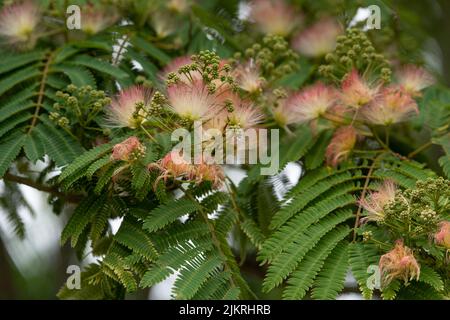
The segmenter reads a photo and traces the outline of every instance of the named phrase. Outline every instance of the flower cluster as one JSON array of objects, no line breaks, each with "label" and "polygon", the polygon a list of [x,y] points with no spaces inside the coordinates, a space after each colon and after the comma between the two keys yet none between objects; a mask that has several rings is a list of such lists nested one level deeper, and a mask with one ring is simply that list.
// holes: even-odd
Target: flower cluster
[{"label": "flower cluster", "polygon": [[263,0],[253,0],[250,4],[250,19],[262,33],[267,34],[286,36],[290,33],[301,20],[301,15],[296,14],[294,8],[283,1]]},{"label": "flower cluster", "polygon": [[133,136],[113,146],[111,158],[113,160],[118,160],[130,162],[134,161],[142,157],[145,153],[145,146],[142,145],[137,137]]},{"label": "flower cluster", "polygon": [[296,35],[294,37],[292,41],[292,47],[301,54],[308,57],[320,57],[331,52],[335,49],[337,37],[343,32],[343,29],[338,22],[330,18],[323,18],[304,30],[302,30]]},{"label": "flower cluster", "polygon": [[220,187],[225,178],[223,170],[220,166],[209,162],[207,159],[197,159],[194,164],[184,158],[184,156],[180,154],[178,150],[173,150],[157,162],[149,165],[149,170],[159,170],[160,174],[155,183],[155,187],[162,178],[165,182],[169,179],[180,179],[188,181],[192,181],[198,184],[205,182],[210,182],[214,188]]},{"label": "flower cluster", "polygon": [[377,53],[366,33],[361,30],[355,28],[351,28],[346,31],[346,34],[337,36],[335,51],[328,53],[325,58],[327,64],[319,66],[319,72],[325,77],[329,78],[333,81],[338,81],[356,67],[360,70],[366,70],[372,76],[380,77],[385,82],[390,82],[391,72],[389,66],[389,62],[382,54]]},{"label": "flower cluster", "polygon": [[418,181],[415,188],[403,190],[395,186],[393,182],[389,180],[384,182],[375,192],[371,192],[366,198],[360,200],[359,204],[365,209],[365,216],[361,221],[362,223],[376,221],[380,229],[372,229],[369,223],[363,226],[363,233],[364,241],[371,242],[380,246],[383,250],[396,240],[394,249],[381,256],[379,264],[382,277],[382,282],[385,287],[394,279],[402,279],[405,283],[413,279],[418,279],[420,272],[419,262],[423,264],[446,267],[445,257],[448,253],[450,236],[450,221],[448,221],[448,214],[450,207],[450,181],[439,178],[430,178],[423,181]]},{"label": "flower cluster", "polygon": [[383,222],[385,218],[385,213],[384,209],[386,205],[387,205],[395,199],[397,187],[392,180],[385,180],[383,184],[380,186],[376,192],[370,192],[368,196],[363,198],[359,200],[359,204],[365,209],[367,214],[365,218],[361,219],[361,223],[369,221]]},{"label": "flower cluster", "polygon": [[229,60],[236,70],[234,75],[237,79],[244,90],[249,91],[255,91],[258,89],[264,88],[264,84],[270,83],[298,69],[298,54],[293,50],[289,48],[289,44],[283,37],[271,35],[263,38],[261,43],[257,43],[246,49],[243,53],[239,52],[235,53],[234,58]]},{"label": "flower cluster", "polygon": [[381,256],[379,263],[380,272],[382,277],[382,286],[387,286],[393,279],[402,279],[406,283],[414,279],[418,280],[420,275],[420,267],[411,249],[404,245],[402,240],[397,240],[394,248],[387,253]]},{"label": "flower cluster", "polygon": [[33,48],[38,36],[38,28],[41,18],[41,11],[39,7],[35,2],[29,1],[20,1],[10,5],[4,6],[0,13],[0,36],[5,38],[10,44],[19,48],[25,47],[26,48]]},{"label": "flower cluster", "polygon": [[82,15],[81,30],[88,35],[94,35],[106,29],[112,25],[117,21],[118,17],[117,13],[113,10],[109,8],[101,7],[96,7],[92,5],[88,5],[82,8]]},{"label": "flower cluster", "polygon": [[107,110],[108,120],[111,125],[117,127],[127,127],[134,129],[140,126],[145,120],[146,111],[149,107],[153,93],[153,91],[143,86],[132,86],[119,92],[117,96],[113,98],[110,105]]}]

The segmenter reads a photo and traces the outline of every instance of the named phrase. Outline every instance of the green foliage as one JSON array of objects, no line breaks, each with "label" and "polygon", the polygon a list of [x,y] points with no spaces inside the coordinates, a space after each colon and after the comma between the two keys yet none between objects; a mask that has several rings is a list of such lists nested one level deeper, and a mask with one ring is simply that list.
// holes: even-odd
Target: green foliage
[{"label": "green foliage", "polygon": [[[439,84],[423,83],[429,88],[407,88],[387,61],[396,61],[401,65],[417,60],[430,36],[409,26],[412,20],[422,21],[401,3],[393,8],[381,3],[384,32],[363,32],[359,23],[336,38],[334,52],[310,54],[298,46],[297,36],[326,16],[341,25],[349,25],[341,13],[352,14],[361,4],[346,2],[339,8],[320,1],[286,1],[284,13],[309,17],[300,25],[286,14],[284,24],[274,26],[258,19],[242,20],[237,16],[239,1],[189,1],[185,8],[178,1],[115,1],[111,7],[105,3],[94,4],[102,10],[112,9],[101,30],[63,30],[64,1],[44,1],[41,6],[46,33],[37,32],[22,45],[11,47],[5,39],[0,68],[0,176],[4,181],[0,197],[0,206],[20,238],[26,235],[19,208],[32,212],[16,182],[50,193],[48,199],[55,212],[69,217],[61,235],[61,244],[70,243],[80,261],[90,252],[98,260],[83,268],[81,290],[60,289],[60,299],[125,299],[141,292],[176,274],[171,294],[174,299],[256,299],[264,297],[290,299],[336,299],[344,289],[346,275],[354,277],[364,298],[403,299],[448,299],[448,244],[437,235],[449,216],[445,176],[450,177],[450,90]],[[193,131],[193,120],[201,120],[203,125],[214,127],[217,119],[221,128],[278,129],[280,144],[269,150],[272,158],[279,157],[278,173],[268,177],[260,174],[264,165],[175,164],[169,154],[176,142],[171,140],[175,128]],[[380,263],[380,257],[394,250],[395,243],[402,243],[420,268],[419,279],[396,278],[376,290],[369,288],[374,276],[369,270]],[[383,181],[394,181],[397,191],[386,203],[376,203],[375,214],[394,217],[391,224],[370,221],[367,202],[378,197]],[[359,89],[347,95],[344,80],[352,70],[358,74],[370,97],[357,98],[356,106],[344,100],[360,94]],[[393,99],[392,104],[408,103],[385,113],[373,107],[374,99],[384,99],[388,86],[402,92],[407,99]],[[182,92],[181,108],[194,108],[185,114],[177,108],[174,95],[195,83],[205,85],[199,90]],[[283,169],[294,162],[301,170],[299,181],[293,184]],[[235,169],[242,170],[244,177],[238,184],[226,176]],[[328,101],[325,93],[315,87],[320,82],[336,94]],[[335,133],[346,126],[355,131],[351,138]],[[373,121],[371,117],[393,116],[384,124]],[[418,218],[423,211],[434,217],[431,223]],[[113,218],[121,223],[116,233],[110,225]],[[338,163],[331,163],[329,155],[334,152]],[[196,110],[209,103],[207,111]],[[420,113],[414,116],[416,102]],[[188,97],[193,92],[202,96]]]}]

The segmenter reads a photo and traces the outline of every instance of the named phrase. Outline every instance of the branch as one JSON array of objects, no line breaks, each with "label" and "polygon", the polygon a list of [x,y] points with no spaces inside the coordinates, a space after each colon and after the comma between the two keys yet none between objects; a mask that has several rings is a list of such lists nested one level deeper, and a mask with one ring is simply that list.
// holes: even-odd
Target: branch
[{"label": "branch", "polygon": [[82,195],[71,194],[67,194],[60,192],[57,188],[50,186],[41,184],[27,177],[17,176],[7,172],[3,177],[3,179],[9,181],[26,185],[40,191],[46,192],[73,203],[77,203],[82,199]]}]

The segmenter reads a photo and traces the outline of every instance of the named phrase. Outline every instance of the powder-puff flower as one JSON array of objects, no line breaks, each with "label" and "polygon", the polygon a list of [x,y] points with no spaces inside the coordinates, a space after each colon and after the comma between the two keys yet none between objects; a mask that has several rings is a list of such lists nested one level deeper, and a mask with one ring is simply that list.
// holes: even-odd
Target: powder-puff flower
[{"label": "powder-puff flower", "polygon": [[435,243],[448,249],[450,249],[450,221],[442,221],[439,225],[439,229],[434,235],[434,237]]},{"label": "powder-puff flower", "polygon": [[296,105],[290,103],[290,99],[286,98],[281,100],[280,100],[278,104],[275,108],[272,109],[272,114],[273,118],[275,121],[279,126],[284,127],[290,124],[296,123],[300,121],[300,120],[296,111],[297,109]]},{"label": "powder-puff flower", "polygon": [[413,65],[407,65],[402,67],[397,74],[398,84],[405,89],[404,90],[413,96],[419,96],[421,95],[420,91],[429,86],[434,84],[435,80],[429,72],[423,68]]},{"label": "powder-puff flower", "polygon": [[93,35],[98,33],[106,29],[115,23],[118,18],[117,14],[110,10],[104,10],[104,8],[96,8],[93,6],[88,6],[85,8],[83,8],[81,19],[81,30],[85,33],[89,35]]},{"label": "powder-puff flower", "polygon": [[250,3],[251,6],[250,19],[255,22],[258,29],[265,34],[272,34],[284,36],[289,34],[293,29],[301,18],[301,16],[295,14],[294,9],[285,2],[284,1],[264,0],[255,0]]},{"label": "powder-puff flower", "polygon": [[151,90],[141,86],[133,86],[120,91],[116,97],[112,99],[111,104],[107,110],[109,123],[114,126],[121,127],[128,127],[134,129],[140,126],[145,119],[145,108],[149,105],[153,92]]},{"label": "powder-puff flower", "polygon": [[178,73],[178,70],[183,67],[192,64],[193,62],[189,56],[182,56],[174,59],[166,65],[162,71],[159,76],[162,80],[166,80],[169,73],[176,73],[179,78],[182,82],[187,83],[191,82],[193,80],[201,80],[202,76],[200,72],[195,70],[194,71],[190,71],[188,75],[183,73],[181,74]]},{"label": "powder-puff flower", "polygon": [[326,160],[327,164],[335,167],[341,162],[348,158],[348,156],[353,149],[356,142],[357,134],[355,129],[351,126],[347,126],[345,127],[341,127],[336,130],[326,150]]},{"label": "powder-puff flower", "polygon": [[219,110],[220,106],[217,97],[209,92],[207,86],[201,81],[195,81],[189,84],[183,83],[179,83],[169,86],[167,90],[169,105],[172,110],[182,118],[192,121],[201,120],[206,121],[215,115]]},{"label": "powder-puff flower", "polygon": [[251,59],[251,60],[244,64],[240,65],[234,70],[233,75],[235,78],[237,85],[244,90],[248,92],[253,93],[259,91],[262,87],[264,81],[263,80],[260,74],[259,68],[257,64]]},{"label": "powder-puff flower", "polygon": [[36,36],[35,32],[41,18],[41,12],[39,7],[34,3],[30,1],[26,1],[22,2],[18,2],[4,7],[0,13],[0,36],[5,37],[10,44],[15,45],[22,45],[26,44],[30,47],[34,46],[36,40]]},{"label": "powder-puff flower", "polygon": [[320,82],[305,88],[299,92],[288,97],[285,103],[293,106],[286,106],[285,110],[295,110],[296,114],[295,119],[296,122],[304,122],[316,119],[322,115],[331,107],[336,103],[336,93],[334,89],[325,85]]},{"label": "powder-puff flower", "polygon": [[380,257],[379,266],[380,272],[381,274],[382,286],[387,286],[392,280],[397,279],[402,279],[406,283],[411,280],[415,279],[418,280],[420,276],[420,267],[418,263],[413,254],[412,250],[404,245],[402,240],[397,240],[394,249],[385,254]]},{"label": "powder-puff flower", "polygon": [[246,129],[253,127],[259,123],[263,120],[264,116],[259,109],[254,106],[251,102],[242,100],[239,97],[235,96],[231,99],[233,106],[233,111],[228,114],[229,121],[228,123],[231,128]]},{"label": "powder-puff flower", "polygon": [[132,136],[122,142],[117,144],[113,146],[111,158],[115,160],[131,161],[142,156],[145,152],[145,147],[139,142],[138,137]]},{"label": "powder-puff flower", "polygon": [[225,179],[225,175],[222,167],[218,165],[213,163],[207,159],[202,158],[198,164],[193,164],[190,179],[195,181],[198,184],[205,182],[210,182],[214,188],[219,188],[223,183]]},{"label": "powder-puff flower", "polygon": [[390,124],[403,122],[408,120],[419,113],[418,107],[414,99],[406,91],[399,87],[395,86],[390,86],[383,89],[378,97],[367,106],[362,109],[363,117],[372,124],[379,125],[390,125]]},{"label": "powder-puff flower", "polygon": [[319,21],[310,27],[301,32],[294,37],[292,44],[293,48],[300,53],[308,57],[319,57],[331,52],[335,49],[337,36],[344,31],[337,21],[327,18]]},{"label": "powder-puff flower", "polygon": [[396,186],[392,180],[385,180],[383,184],[378,188],[378,191],[369,193],[368,196],[359,200],[359,204],[365,209],[367,214],[361,221],[363,223],[367,221],[373,221],[380,222],[384,220],[385,215],[384,211],[384,207],[390,202],[394,201],[396,192]]},{"label": "powder-puff flower", "polygon": [[211,117],[208,121],[204,123],[203,127],[205,131],[209,129],[213,129],[217,130],[221,132],[224,132],[228,124],[228,114],[229,114],[227,110],[223,109],[218,113]]},{"label": "powder-puff flower", "polygon": [[343,80],[342,82],[340,99],[343,105],[348,106],[352,108],[357,109],[369,103],[377,96],[379,89],[379,85],[372,86],[366,81],[361,78],[356,69],[353,69]]}]

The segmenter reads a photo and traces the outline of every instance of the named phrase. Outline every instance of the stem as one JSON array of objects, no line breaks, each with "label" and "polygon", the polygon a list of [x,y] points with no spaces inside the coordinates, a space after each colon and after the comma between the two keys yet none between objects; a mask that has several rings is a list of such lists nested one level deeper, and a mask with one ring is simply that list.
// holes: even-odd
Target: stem
[{"label": "stem", "polygon": [[415,150],[408,154],[407,156],[408,158],[412,158],[418,154],[419,153],[433,145],[434,144],[430,141],[422,145]]},{"label": "stem", "polygon": [[8,172],[3,176],[4,180],[22,184],[33,188],[37,190],[49,193],[58,197],[66,199],[69,202],[76,203],[80,201],[82,197],[81,195],[70,194],[66,194],[60,191],[54,187],[41,184],[26,177],[18,176],[12,174]]},{"label": "stem", "polygon": [[388,148],[389,148],[390,132],[390,126],[388,125],[385,130],[386,132],[386,141],[385,143]]},{"label": "stem", "polygon": [[[371,177],[378,160],[382,158],[386,153],[382,153],[376,157],[372,163],[367,175],[365,181],[361,195],[361,199],[364,199],[366,195]],[[362,207],[359,203],[356,215],[354,228],[353,237],[353,242],[357,241],[356,240],[357,231],[360,219],[361,211],[362,213]]]},{"label": "stem", "polygon": [[157,143],[156,139],[146,130],[142,124],[141,123],[140,127],[151,140],[155,143]]},{"label": "stem", "polygon": [[[212,238],[213,243],[214,243],[225,262],[224,263],[225,269],[231,273],[232,273],[232,268],[228,266],[226,262],[227,258],[226,254],[222,251],[221,244],[215,232],[213,224],[212,226],[207,215],[203,209],[202,205],[195,197],[191,195],[189,191],[184,188],[180,185],[179,187],[188,198],[192,201],[199,205],[199,211],[209,230]],[[238,287],[235,282],[233,278],[234,277],[230,277],[230,281],[233,286]]]},{"label": "stem", "polygon": [[29,127],[28,134],[29,134],[36,124],[37,121],[39,116],[40,108],[42,107],[44,94],[45,87],[48,74],[50,65],[52,61],[53,57],[53,53],[50,53],[48,57],[44,67],[40,84],[38,95],[38,100],[37,100],[35,112],[34,112],[30,128]]},{"label": "stem", "polygon": [[[216,234],[214,227],[211,222],[203,208],[202,204],[193,196],[191,195],[189,191],[184,188],[180,184],[179,188],[189,199],[199,205],[199,211],[209,230],[211,235],[212,240],[214,244],[218,250],[224,261],[224,267],[225,271],[229,271],[231,275],[230,280],[231,285],[235,287],[239,288],[235,281],[233,277],[233,269],[227,262],[228,258],[222,248],[221,243]],[[257,298],[255,294],[251,291],[248,292]]]}]

